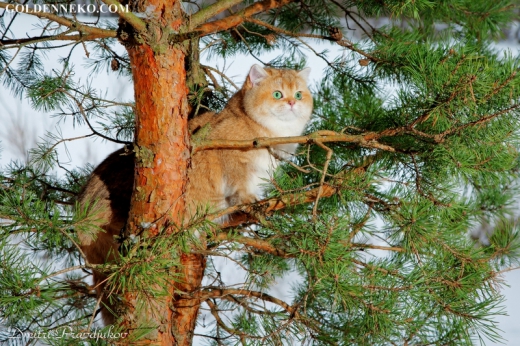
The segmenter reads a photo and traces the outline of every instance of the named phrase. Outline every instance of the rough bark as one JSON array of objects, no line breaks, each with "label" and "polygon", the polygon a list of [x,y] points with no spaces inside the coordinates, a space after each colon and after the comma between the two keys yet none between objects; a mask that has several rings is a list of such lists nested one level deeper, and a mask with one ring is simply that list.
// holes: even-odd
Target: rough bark
[{"label": "rough bark", "polygon": [[[127,228],[127,233],[138,234],[142,237],[151,237],[161,230],[177,229],[176,225],[181,225],[185,206],[183,194],[186,183],[188,163],[190,154],[187,123],[188,113],[185,56],[185,49],[179,45],[169,45],[164,40],[172,30],[178,30],[184,22],[178,1],[149,0],[144,3],[139,3],[140,7],[154,8],[154,21],[149,21],[147,32],[133,36],[143,39],[125,43],[130,57],[134,81],[136,125],[135,142],[136,160],[134,186]],[[139,303],[134,292],[126,292],[124,298],[125,311],[121,324],[124,330],[132,333],[147,324],[153,331],[140,340],[138,344],[171,345],[190,345],[198,311],[199,304],[191,304],[189,299],[183,298],[199,288],[204,269],[204,257],[196,254],[180,254],[181,267],[173,270],[182,275],[172,276],[168,289],[169,295],[165,297],[152,297],[145,307],[137,309]]]}]

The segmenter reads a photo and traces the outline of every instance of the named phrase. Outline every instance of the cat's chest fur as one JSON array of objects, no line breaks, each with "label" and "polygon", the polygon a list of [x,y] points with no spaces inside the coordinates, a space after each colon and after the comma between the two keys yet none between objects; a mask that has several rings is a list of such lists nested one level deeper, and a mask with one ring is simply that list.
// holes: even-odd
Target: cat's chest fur
[{"label": "cat's chest fur", "polygon": [[251,162],[251,168],[248,175],[247,182],[247,193],[253,195],[258,200],[264,196],[265,185],[269,184],[270,179],[278,165],[278,161],[266,150],[260,150],[250,153],[254,156]]},{"label": "cat's chest fur", "polygon": [[[261,199],[264,195],[264,191],[279,164],[281,159],[287,160],[291,159],[297,148],[297,144],[285,144],[273,146],[269,149],[261,149],[248,151],[251,157],[250,164],[250,169],[248,175],[248,193],[253,194],[257,199]],[[264,128],[262,132],[258,133],[258,137],[284,137],[297,136],[301,134],[307,122],[302,122],[295,119],[292,121],[273,119],[267,124],[262,124]]]}]

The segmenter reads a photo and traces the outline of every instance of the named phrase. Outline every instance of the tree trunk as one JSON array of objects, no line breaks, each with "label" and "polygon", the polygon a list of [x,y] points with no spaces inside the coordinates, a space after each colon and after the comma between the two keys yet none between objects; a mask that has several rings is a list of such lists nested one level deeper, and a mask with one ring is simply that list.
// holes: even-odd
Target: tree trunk
[{"label": "tree trunk", "polygon": [[[172,30],[178,31],[183,22],[179,1],[148,0],[139,3],[140,11],[153,9],[155,18],[149,20],[147,33],[143,36],[145,42],[135,42],[127,45],[134,79],[136,125],[135,140],[136,162],[133,194],[127,228],[127,233],[150,237],[156,235],[160,230],[176,229],[175,224],[180,226],[185,207],[183,192],[186,184],[187,171],[190,154],[188,132],[188,110],[185,57],[185,48],[168,45],[166,38]],[[182,268],[176,268],[181,275],[170,279],[167,297],[153,297],[151,301],[137,311],[138,302],[134,293],[128,292],[123,296],[125,308],[122,324],[124,330],[132,333],[147,324],[153,331],[140,340],[138,344],[171,345],[190,345],[192,338],[199,306],[180,296],[178,292],[191,293],[199,287],[204,271],[204,259],[201,255],[180,254]]]}]

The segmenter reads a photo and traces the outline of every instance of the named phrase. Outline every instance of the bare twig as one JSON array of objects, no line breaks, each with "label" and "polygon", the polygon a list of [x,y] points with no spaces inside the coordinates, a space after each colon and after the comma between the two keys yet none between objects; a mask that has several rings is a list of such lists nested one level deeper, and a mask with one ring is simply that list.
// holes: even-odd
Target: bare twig
[{"label": "bare twig", "polygon": [[321,197],[325,180],[330,162],[332,157],[333,151],[329,148],[319,141],[316,141],[316,144],[327,152],[326,157],[326,161],[325,161],[320,181],[320,184],[318,188],[318,192],[316,198],[313,209],[313,220],[316,220],[317,216],[317,212],[319,200]]},{"label": "bare twig", "polygon": [[87,329],[87,333],[89,333],[93,324],[96,314],[96,312],[100,305],[102,299],[104,295],[104,292],[101,292],[101,294],[99,294],[99,296],[97,300],[90,319]]},{"label": "bare twig", "polygon": [[202,68],[214,72],[218,74],[223,78],[227,80],[236,90],[239,90],[240,88],[226,75],[220,71],[210,66],[205,65],[201,65]]},{"label": "bare twig", "polygon": [[69,267],[58,271],[44,277],[39,280],[42,281],[43,281],[55,276],[56,276],[72,271],[87,268],[91,267],[88,265],[79,265],[77,266]]},{"label": "bare twig", "polygon": [[91,136],[92,135],[96,135],[106,140],[120,144],[130,144],[133,142],[123,141],[106,136],[100,133],[96,130],[93,127],[90,123],[87,116],[83,106],[81,102],[75,98],[72,94],[65,90],[61,90],[64,94],[68,95],[77,105],[87,125],[92,132]]},{"label": "bare twig", "polygon": [[[83,24],[77,21],[70,20],[52,13],[41,11],[36,11],[25,6],[21,7],[17,8],[17,12],[32,15],[41,18],[47,19],[74,30],[79,32],[84,35],[90,36],[96,38],[101,38],[116,37],[118,33],[114,30],[110,30],[98,28]],[[0,8],[7,9],[10,5],[11,7],[15,6],[11,3],[0,2]]]},{"label": "bare twig", "polygon": [[206,301],[212,298],[221,298],[225,296],[232,295],[237,295],[257,298],[277,305],[281,307],[290,314],[297,314],[297,308],[288,304],[284,301],[268,294],[262,292],[243,289],[223,289],[216,287],[212,287],[204,290],[199,293],[201,301]]}]

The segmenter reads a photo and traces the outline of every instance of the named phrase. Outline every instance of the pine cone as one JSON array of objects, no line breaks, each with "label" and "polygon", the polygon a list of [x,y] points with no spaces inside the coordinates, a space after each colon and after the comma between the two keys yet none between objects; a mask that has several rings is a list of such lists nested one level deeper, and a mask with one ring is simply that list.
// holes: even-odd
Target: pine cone
[{"label": "pine cone", "polygon": [[332,38],[337,41],[341,40],[343,37],[343,35],[340,29],[336,27],[329,27],[329,33]]},{"label": "pine cone", "polygon": [[115,71],[119,70],[120,64],[118,60],[114,58],[115,59],[112,59],[111,64],[111,68],[114,72]]}]

